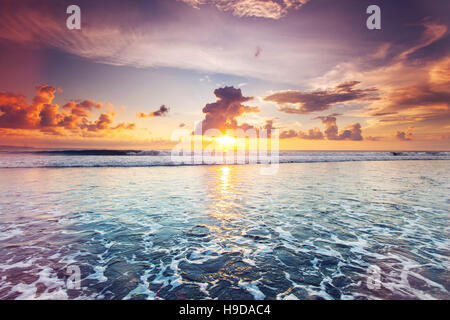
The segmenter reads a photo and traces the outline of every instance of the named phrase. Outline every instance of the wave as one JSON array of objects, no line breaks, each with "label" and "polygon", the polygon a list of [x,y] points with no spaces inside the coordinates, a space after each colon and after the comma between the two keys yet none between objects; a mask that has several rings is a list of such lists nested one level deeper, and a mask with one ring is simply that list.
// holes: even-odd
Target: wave
[{"label": "wave", "polygon": [[[37,151],[33,151],[30,153],[38,154],[55,155],[78,156],[117,156],[138,155],[144,151],[138,150],[120,150],[98,149],[84,149],[82,150],[51,150]],[[151,151],[155,154],[150,155],[157,155],[160,153],[157,151]]]},{"label": "wave", "polygon": [[[150,150],[128,149],[41,149],[37,150],[32,148],[26,149],[12,148],[8,149],[0,146],[0,154],[26,154],[49,155],[76,156],[171,156],[171,151],[167,150]],[[348,155],[365,157],[366,156],[417,156],[425,155],[436,156],[445,156],[450,154],[450,151],[311,151],[289,150],[281,150],[278,155],[283,156],[331,156]],[[193,152],[189,153],[192,157]]]},{"label": "wave", "polygon": [[[64,168],[87,167],[141,167],[166,166],[211,165],[207,162],[193,163],[191,155],[181,161],[175,161],[180,159],[172,159],[170,151],[151,150],[41,150],[24,153],[0,153],[0,168]],[[279,151],[278,163],[303,163],[326,162],[371,161],[425,160],[450,160],[450,152],[446,151],[370,151]],[[242,163],[236,163],[233,156],[224,159],[223,163],[214,163],[219,165],[226,164],[249,164],[248,158]],[[253,164],[270,164],[278,159],[268,157],[266,161],[254,161]]]},{"label": "wave", "polygon": [[[46,150],[18,152],[16,153],[30,153],[39,154],[56,155],[79,156],[150,156],[171,155],[170,151],[154,150],[131,150],[109,149],[82,149],[78,150],[69,149],[65,150]],[[381,155],[404,156],[418,156],[422,155],[443,156],[448,155],[450,152],[442,151],[379,151],[381,152],[373,151],[281,151],[278,153],[282,156],[303,156],[305,155],[316,156],[348,154],[352,154],[354,156]]]},{"label": "wave", "polygon": [[81,149],[77,150],[73,149],[57,150],[49,149],[42,150],[38,150],[12,149],[0,149],[0,154],[27,154],[46,155],[53,156],[51,155],[62,156],[152,156],[167,155],[171,153],[169,152],[158,150],[131,150],[109,149]]}]

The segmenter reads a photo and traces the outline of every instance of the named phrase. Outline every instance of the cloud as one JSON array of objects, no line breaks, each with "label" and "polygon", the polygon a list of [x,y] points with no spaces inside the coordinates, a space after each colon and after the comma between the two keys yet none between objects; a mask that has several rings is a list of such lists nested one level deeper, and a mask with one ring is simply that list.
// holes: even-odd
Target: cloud
[{"label": "cloud", "polygon": [[[230,14],[224,14],[223,10],[217,12],[194,10],[184,4],[170,1],[133,1],[110,6],[107,10],[91,1],[81,1],[82,13],[82,28],[78,31],[68,30],[65,23],[65,9],[58,0],[47,0],[45,10],[36,8],[37,4],[32,1],[25,0],[20,2],[0,1],[0,39],[7,40],[29,48],[49,48],[78,56],[95,62],[118,66],[130,66],[138,68],[167,67],[198,71],[202,74],[226,74],[295,83],[301,81],[297,73],[316,70],[310,61],[318,59],[318,55],[310,50],[306,51],[303,47],[314,47],[323,50],[323,42],[318,43],[315,39],[285,41],[280,35],[282,25],[278,26],[275,31],[269,19],[263,19],[257,27],[245,19],[240,19]],[[265,49],[257,59],[254,56],[256,44]],[[89,12],[89,17],[98,17],[90,20],[83,12]],[[280,1],[282,6],[292,1]]]},{"label": "cloud", "polygon": [[268,131],[276,129],[276,127],[274,125],[275,120],[274,119],[270,119],[265,121],[265,126],[264,124],[263,129],[268,130]]},{"label": "cloud", "polygon": [[[314,112],[327,110],[337,103],[353,102],[358,101],[368,101],[377,99],[376,96],[377,88],[359,89],[353,88],[361,82],[355,81],[350,81],[339,84],[333,90],[324,90],[309,92],[304,92],[293,90],[280,91],[263,98],[266,101],[276,102],[280,107],[280,111],[282,112],[294,114],[305,114]],[[286,106],[288,105],[296,105],[296,107]]]},{"label": "cloud", "polygon": [[279,136],[280,139],[286,139],[291,138],[298,137],[298,135],[297,131],[290,129],[291,130],[282,131]]},{"label": "cloud", "polygon": [[396,136],[397,139],[404,141],[408,141],[412,140],[412,137],[413,135],[411,131],[413,130],[413,127],[410,126],[406,131],[397,131],[395,136]]},{"label": "cloud", "polygon": [[161,105],[158,110],[151,112],[148,114],[141,112],[137,114],[137,117],[142,118],[148,118],[165,116],[168,114],[169,110],[169,109],[167,106],[163,105]]},{"label": "cloud", "polygon": [[412,137],[412,133],[408,133],[403,131],[397,131],[396,136],[396,138],[403,141],[407,141],[412,140],[411,137]]},{"label": "cloud", "polygon": [[253,97],[246,97],[242,95],[241,89],[235,88],[231,86],[219,88],[214,90],[214,93],[217,98],[217,102],[206,104],[202,111],[205,113],[205,118],[202,122],[202,133],[209,129],[216,129],[224,132],[228,129],[243,129],[245,130],[253,127],[251,125],[244,123],[240,125],[238,123],[237,118],[246,113],[260,112],[259,107],[247,106],[242,104],[253,99]]},{"label": "cloud", "polygon": [[286,15],[290,9],[298,9],[310,0],[282,0],[278,1],[272,0],[180,0],[198,9],[203,5],[213,5],[220,10],[225,11],[230,11],[234,15],[240,17],[255,17],[275,19],[279,19]]},{"label": "cloud", "polygon": [[87,132],[100,132],[105,134],[111,131],[125,129],[129,130],[135,127],[134,123],[120,123],[113,127],[115,113],[109,112],[101,114],[97,120],[93,121],[89,119],[91,110],[96,109],[101,109],[103,104],[90,100],[84,100],[79,102],[71,101],[67,103],[60,109],[59,105],[53,103],[57,89],[49,85],[44,84],[35,87],[36,95],[32,100],[31,104],[26,103],[24,95],[7,92],[0,92],[0,128],[16,130],[35,130],[49,134],[64,135],[76,134],[81,135]]},{"label": "cloud", "polygon": [[[321,76],[311,81],[314,86],[318,87],[332,83],[339,83],[343,81],[350,81],[356,78],[363,79],[365,84],[369,85],[376,85],[378,89],[395,88],[426,82],[429,78],[429,74],[430,68],[436,67],[435,63],[443,62],[448,65],[448,48],[442,40],[442,46],[437,50],[431,50],[430,45],[434,44],[438,41],[446,37],[448,27],[444,24],[433,21],[427,21],[421,23],[423,30],[421,34],[416,36],[420,39],[414,44],[407,42],[385,42],[374,48],[374,52],[366,55],[361,55],[344,62],[339,63],[333,68]],[[414,37],[414,30],[410,30],[407,35]],[[416,55],[421,49],[424,54],[420,55]],[[424,50],[428,50],[430,54],[425,54]],[[438,68],[443,67],[439,65]]]},{"label": "cloud", "polygon": [[122,129],[127,130],[134,130],[136,128],[136,124],[134,123],[119,123],[119,124],[111,128],[114,130]]},{"label": "cloud", "polygon": [[[323,10],[322,5],[314,3],[306,11],[293,9],[306,1],[273,0],[269,1],[290,9],[290,13],[297,13],[303,17],[287,17],[286,23],[274,23],[268,19],[238,19],[234,16],[213,10],[193,10],[187,5],[170,1],[138,1],[111,6],[106,10],[90,1],[81,1],[81,5],[90,17],[98,17],[88,21],[82,18],[82,31],[73,32],[65,27],[60,2],[49,0],[44,10],[37,10],[34,1],[0,1],[0,38],[33,48],[49,48],[79,56],[100,63],[138,67],[168,67],[195,70],[203,73],[226,74],[250,77],[295,85],[302,85],[312,89],[321,88],[310,80],[320,76],[328,69],[337,66],[327,77],[340,78],[355,71],[350,67],[356,65],[361,56],[370,52],[371,62],[365,60],[358,72],[372,70],[373,55],[381,40],[367,41],[364,29],[350,33],[345,23],[338,23],[350,12],[347,4],[340,6],[340,10]],[[382,44],[386,50],[380,50],[380,59],[375,59],[379,66],[384,67],[392,61],[386,61],[400,49],[406,52],[405,44],[416,37],[421,28],[407,28],[402,24],[404,19],[399,18],[394,33],[381,39],[400,39],[396,42]],[[253,1],[201,1],[189,0],[190,4],[199,8],[215,6],[215,2],[226,4],[244,2],[250,5]],[[396,12],[403,11],[403,17],[423,6],[419,1],[414,1],[408,8],[395,8]],[[390,72],[386,71],[387,83],[400,76],[406,78],[409,72]],[[432,55],[445,55],[447,47],[445,43]],[[257,44],[265,51],[255,60],[254,49]],[[363,79],[367,83],[365,77],[352,77],[348,80]],[[417,53],[425,52],[429,47],[422,47]],[[443,8],[438,13],[446,18]],[[429,32],[430,40],[437,39]],[[325,87],[330,85],[331,81],[325,81]],[[417,58],[415,53],[406,56]],[[323,30],[334,30],[324,34]],[[429,41],[412,44],[425,44]]]},{"label": "cloud", "polygon": [[321,132],[319,128],[313,128],[315,129],[310,129],[306,132],[299,130],[301,131],[296,131],[291,129],[281,132],[280,137],[280,139],[296,138],[310,140],[323,140],[324,136],[322,132]]},{"label": "cloud", "polygon": [[298,136],[303,139],[312,140],[320,140],[324,139],[324,135],[323,134],[318,127],[313,129],[309,129],[307,132],[299,131]]},{"label": "cloud", "polygon": [[397,57],[400,59],[405,59],[409,56],[421,49],[426,47],[440,39],[446,34],[447,30],[447,25],[439,24],[431,20],[427,19],[427,20],[423,21],[422,25],[425,29],[425,30],[417,44],[403,52]]},{"label": "cloud", "polygon": [[271,138],[272,134],[272,130],[279,129],[274,126],[275,119],[268,119],[270,120],[266,120],[264,126],[261,128],[266,131],[266,136],[267,138]]},{"label": "cloud", "polygon": [[365,136],[364,139],[368,141],[378,141],[382,140],[383,137],[377,136]]},{"label": "cloud", "polygon": [[[428,84],[423,84],[421,85],[398,88],[392,90],[389,96],[389,103],[385,106],[377,111],[372,115],[379,115],[397,113],[398,111],[426,106],[440,105],[448,107],[450,106],[450,88],[440,88],[436,86],[431,86]],[[450,85],[450,82],[446,83]]]},{"label": "cloud", "polygon": [[435,129],[440,127],[444,130],[443,126],[450,121],[450,81],[447,81],[445,85],[427,82],[425,82],[412,86],[392,88],[382,101],[372,107],[369,111],[369,115],[377,118],[376,123],[379,125],[411,124],[425,126],[431,126]]},{"label": "cloud", "polygon": [[[390,88],[383,98],[374,105],[369,111],[369,115],[379,117],[378,124],[413,123],[418,124],[419,122],[424,124],[431,125],[435,128],[443,125],[450,120],[450,58],[447,57],[427,65],[423,71],[425,75],[416,79],[412,77],[415,82],[411,84]],[[417,71],[418,75],[421,72]]]},{"label": "cloud", "polygon": [[325,127],[324,134],[328,140],[349,140],[358,141],[363,140],[361,128],[361,125],[358,123],[353,124],[348,126],[343,130],[339,132],[338,127],[336,123],[336,118],[333,114],[328,116],[322,116],[316,118],[321,120]]},{"label": "cloud", "polygon": [[98,131],[107,129],[114,121],[115,113],[104,113],[106,114],[101,114],[98,119],[94,122],[89,124],[84,124],[80,127],[85,128],[89,131],[97,132]]},{"label": "cloud", "polygon": [[291,129],[281,132],[280,137],[281,139],[296,138],[310,140],[322,140],[326,138],[328,140],[346,140],[359,141],[363,140],[361,126],[359,123],[352,124],[347,126],[344,130],[339,131],[338,127],[336,123],[336,117],[340,114],[333,114],[326,116],[320,116],[313,119],[320,119],[324,125],[324,133],[318,127],[309,130],[305,132],[300,130],[301,131],[296,131]]},{"label": "cloud", "polygon": [[[448,35],[448,26],[429,19],[421,22],[423,30],[420,36],[411,42],[405,43],[383,43],[375,55],[359,57],[351,61],[339,64],[323,76],[311,82],[316,86],[332,83],[339,83],[357,78],[364,79],[364,83],[368,86],[376,86],[379,93],[379,99],[371,101],[370,105],[363,108],[358,116],[371,118],[371,130],[380,131],[391,130],[401,124],[409,124],[420,125],[424,130],[441,131],[447,131],[444,126],[450,119],[450,59],[448,55],[448,45],[443,41]],[[439,49],[435,49],[439,41]]]}]

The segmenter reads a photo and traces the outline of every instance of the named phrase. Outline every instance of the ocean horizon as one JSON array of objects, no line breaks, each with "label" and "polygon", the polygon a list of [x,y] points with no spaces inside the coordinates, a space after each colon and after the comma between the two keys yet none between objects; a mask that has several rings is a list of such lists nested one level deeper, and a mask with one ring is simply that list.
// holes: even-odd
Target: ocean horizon
[{"label": "ocean horizon", "polygon": [[160,166],[205,165],[234,165],[284,163],[334,162],[353,161],[377,161],[420,160],[450,160],[450,151],[357,151],[279,150],[274,158],[268,157],[259,159],[256,155],[253,160],[249,151],[244,152],[245,157],[242,162],[237,162],[237,152],[225,153],[218,158],[214,158],[212,163],[202,159],[198,162],[194,161],[196,154],[192,152],[186,153],[184,161],[180,161],[174,157],[171,150],[141,149],[101,149],[33,148],[31,150],[19,147],[10,149],[4,148],[0,150],[0,168],[4,168],[73,167],[137,167]]}]

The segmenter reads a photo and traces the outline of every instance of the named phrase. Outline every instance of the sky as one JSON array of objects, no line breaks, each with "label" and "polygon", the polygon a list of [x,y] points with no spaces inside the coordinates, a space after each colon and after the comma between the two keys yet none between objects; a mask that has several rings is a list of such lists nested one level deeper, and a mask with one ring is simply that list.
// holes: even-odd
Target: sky
[{"label": "sky", "polygon": [[[214,128],[225,134],[225,129],[280,129],[280,149],[309,150],[450,150],[450,43],[449,38],[450,2],[443,0],[424,1],[232,0],[92,1],[18,1],[1,0],[0,8],[0,145],[34,147],[171,149],[176,143],[172,138],[174,131],[182,129],[192,132],[201,124],[203,131]],[[66,25],[68,5],[77,4],[81,10],[81,30],[69,30]],[[366,25],[368,6],[374,4],[381,8],[381,29],[369,30]]]}]

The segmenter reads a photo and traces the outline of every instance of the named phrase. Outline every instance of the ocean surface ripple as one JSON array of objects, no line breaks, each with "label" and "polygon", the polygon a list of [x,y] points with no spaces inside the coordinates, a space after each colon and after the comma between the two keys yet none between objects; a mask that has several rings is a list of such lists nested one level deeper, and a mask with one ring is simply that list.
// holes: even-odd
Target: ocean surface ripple
[{"label": "ocean surface ripple", "polygon": [[[425,161],[380,161],[293,163],[282,164],[277,175],[260,176],[259,165],[225,166],[101,168],[30,168],[0,169],[0,299],[444,299],[450,299],[449,182],[450,160]],[[81,288],[68,288],[69,266],[77,266],[81,272]]]}]

